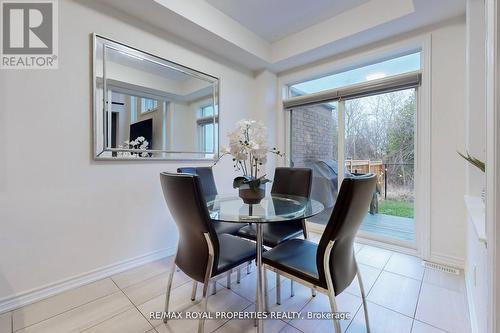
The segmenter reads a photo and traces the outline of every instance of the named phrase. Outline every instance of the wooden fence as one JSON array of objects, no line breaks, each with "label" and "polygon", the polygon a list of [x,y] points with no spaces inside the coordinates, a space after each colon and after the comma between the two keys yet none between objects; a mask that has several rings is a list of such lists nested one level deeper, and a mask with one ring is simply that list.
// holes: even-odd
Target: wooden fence
[{"label": "wooden fence", "polygon": [[385,171],[385,167],[384,163],[380,160],[346,160],[346,170],[352,173],[373,173],[378,175],[380,181],[383,176]]},{"label": "wooden fence", "polygon": [[[353,173],[372,173],[377,175],[378,183],[377,190],[379,194],[383,194],[387,200],[388,185],[389,187],[388,180],[390,177],[390,168],[394,166],[414,166],[410,163],[406,164],[397,164],[391,163],[387,164],[380,160],[354,160],[346,160],[346,171]],[[403,176],[393,173],[393,177],[401,177]]]}]

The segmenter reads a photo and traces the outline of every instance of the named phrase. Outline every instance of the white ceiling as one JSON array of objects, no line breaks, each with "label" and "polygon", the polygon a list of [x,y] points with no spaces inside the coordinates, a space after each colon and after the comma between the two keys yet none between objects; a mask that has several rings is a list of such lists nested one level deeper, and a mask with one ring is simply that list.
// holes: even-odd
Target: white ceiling
[{"label": "white ceiling", "polygon": [[[376,42],[465,15],[465,0],[188,0],[98,0],[99,3],[108,5],[116,12],[122,12],[142,21],[146,25],[153,26],[167,32],[192,45],[198,51],[203,50],[253,71],[267,69],[278,73]],[[89,0],[75,0],[85,4]]]},{"label": "white ceiling", "polygon": [[339,14],[369,1],[370,0],[315,0],[311,1],[299,0],[205,0],[210,4],[222,12],[269,42],[274,42]]}]

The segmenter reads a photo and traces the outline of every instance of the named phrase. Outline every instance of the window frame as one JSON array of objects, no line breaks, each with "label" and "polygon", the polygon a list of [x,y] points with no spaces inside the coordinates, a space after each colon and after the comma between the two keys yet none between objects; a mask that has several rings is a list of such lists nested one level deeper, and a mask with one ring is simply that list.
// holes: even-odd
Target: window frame
[{"label": "window frame", "polygon": [[[202,105],[198,108],[198,115],[196,121],[198,139],[197,137],[198,147],[200,151],[204,149],[207,141],[205,134],[205,127],[211,124],[214,126],[213,133],[218,133],[218,122],[219,120],[217,108],[214,104],[208,104]],[[202,116],[203,110],[212,106],[213,111],[212,115],[206,116]],[[218,145],[218,141],[216,137],[214,137],[213,142],[213,150],[215,150]]]},{"label": "window frame", "polygon": [[310,93],[305,93],[298,96],[304,96],[312,94],[318,94],[327,90],[334,89],[339,90],[349,86],[353,86],[377,80],[387,79],[413,72],[420,72],[422,66],[421,61],[421,54],[422,50],[419,48],[411,48],[409,49],[394,53],[390,53],[386,56],[382,56],[361,62],[356,65],[347,66],[343,68],[341,67],[333,71],[321,75],[317,75],[301,80],[294,82],[288,84],[288,98],[293,97],[292,92],[293,86],[317,80],[359,69],[379,64],[414,54],[420,53],[420,69],[418,70],[412,69],[399,73],[390,75],[380,78],[355,82],[341,86],[331,88],[312,92]]},{"label": "window frame", "polygon": [[[161,101],[152,98],[144,97],[139,97],[140,99],[140,103],[139,101],[140,107],[140,114],[143,115],[153,112],[157,111],[159,107],[160,103],[159,102]],[[153,101],[156,102],[156,106],[153,107],[144,111],[143,108],[143,101],[145,101],[145,100],[149,101]]]},{"label": "window frame", "polygon": [[[431,149],[431,57],[432,51],[430,34],[425,34],[394,43],[387,43],[381,46],[356,53],[342,58],[325,61],[279,76],[279,99],[284,100],[290,97],[288,86],[323,76],[328,73],[345,71],[354,67],[359,67],[407,54],[420,51],[422,80],[421,84],[416,93],[417,114],[415,138],[415,172],[416,176],[415,187],[415,243],[410,247],[397,241],[368,238],[364,235],[359,235],[359,242],[367,244],[374,244],[381,247],[419,256],[425,260],[440,260],[439,255],[431,252],[430,203],[430,189]],[[279,122],[277,128],[277,143],[284,148],[286,156],[290,156],[290,135],[289,131],[290,125],[289,112],[279,107]],[[322,233],[323,229],[308,223],[310,230]],[[339,126],[339,135],[344,135],[343,131]],[[284,163],[288,166],[290,162],[288,158]],[[339,155],[339,159],[345,160]]]}]

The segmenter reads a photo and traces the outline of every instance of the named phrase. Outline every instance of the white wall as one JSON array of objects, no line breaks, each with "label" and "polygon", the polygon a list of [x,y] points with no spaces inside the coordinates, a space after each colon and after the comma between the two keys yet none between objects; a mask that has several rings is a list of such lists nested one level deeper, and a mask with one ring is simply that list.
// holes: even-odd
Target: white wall
[{"label": "white wall", "polygon": [[[237,120],[252,115],[254,79],[251,74],[235,70],[232,65],[215,61],[198,50],[191,50],[166,34],[147,28],[143,30],[133,27],[137,22],[128,17],[106,17],[108,10],[93,2],[89,8],[84,1],[60,0],[59,5],[59,69],[30,71],[0,70],[0,215],[0,300],[52,283],[112,264],[163,249],[171,252],[175,246],[177,232],[169,216],[160,188],[159,173],[166,170],[174,171],[178,166],[193,163],[143,162],[96,162],[92,160],[91,91],[91,33],[95,32],[135,47],[221,78],[220,124],[222,145],[226,142],[225,134]],[[230,158],[214,168],[220,192],[232,191],[231,184],[233,176]]]},{"label": "white wall", "polygon": [[[463,163],[457,156],[456,151],[462,150],[465,145],[465,24],[464,19],[460,18],[445,23],[441,26],[433,27],[427,30],[419,31],[352,51],[343,55],[321,61],[315,64],[279,74],[279,79],[282,84],[296,82],[366,62],[370,57],[387,56],[396,50],[412,49],[423,40],[431,39],[431,118],[431,192],[424,195],[431,197],[430,230],[430,256],[433,260],[446,262],[456,265],[463,265],[465,254],[465,211],[463,197],[465,190],[465,171]],[[278,142],[283,143],[285,137],[283,119],[279,124]]]},{"label": "white wall", "polygon": [[[467,150],[474,156],[482,160],[486,158],[486,33],[485,0],[467,0],[467,25],[466,29],[467,37],[467,74],[466,137]],[[483,225],[481,229],[485,231],[484,207],[482,215],[469,211],[467,222],[465,274],[472,332],[487,332],[488,316],[488,296],[491,292],[488,283],[489,265],[487,248],[485,243],[479,240],[479,236],[475,226]],[[476,168],[465,162],[466,168],[466,191],[469,196],[479,197],[482,189],[486,186],[485,174]],[[473,222],[472,216],[473,214],[477,224]]]},{"label": "white wall", "polygon": [[[486,81],[485,76],[486,72],[486,35],[485,12],[484,0],[467,0],[467,26],[466,31],[467,35],[466,72],[467,76],[466,85],[466,138],[467,150],[474,156],[484,161],[486,157],[486,126],[485,122],[486,114]],[[485,186],[485,175],[475,167],[465,162],[467,169],[467,194],[475,196],[480,196],[481,191]]]},{"label": "white wall", "polygon": [[[153,28],[140,29],[133,26],[144,26],[132,18],[118,14],[92,1],[60,0],[59,57],[59,70],[19,71],[0,71],[0,207],[0,300],[59,281],[132,258],[161,250],[173,251],[176,240],[176,229],[168,213],[160,190],[159,173],[192,163],[154,162],[96,162],[92,160],[91,91],[91,48],[90,33],[95,32],[135,47],[221,78],[220,105],[220,123],[221,145],[227,144],[225,135],[240,118],[257,118],[266,122],[278,147],[283,149],[284,117],[279,105],[279,89],[276,74],[265,72],[255,75],[235,69],[234,65],[222,62],[205,52]],[[453,22],[432,32],[432,183],[432,252],[449,258],[464,258],[465,215],[463,201],[465,169],[454,151],[464,146],[464,120],[465,34],[463,22]],[[234,175],[230,159],[226,159],[214,169],[219,192],[234,191],[231,186]],[[320,67],[311,66],[295,72],[310,72]],[[374,46],[359,51],[365,52]]]},{"label": "white wall", "polygon": [[[277,127],[281,114],[279,111],[277,114],[276,110],[281,110],[281,105],[278,92],[278,82],[276,74],[268,71],[263,71],[255,75],[255,119],[264,123],[268,130],[268,140],[270,148],[275,147],[283,152],[285,147],[278,145],[277,141],[278,131]],[[270,154],[268,157],[268,162],[266,166],[266,173],[269,179],[273,178],[275,166],[284,166],[284,158]],[[272,184],[266,188],[270,190]]]},{"label": "white wall", "polygon": [[457,150],[463,150],[465,146],[465,23],[461,22],[448,25],[432,32],[432,74],[431,83],[432,87],[431,180],[431,255],[443,259],[464,261],[465,255],[465,237],[466,229],[464,196],[465,190],[465,173],[463,161],[457,155]]},{"label": "white wall", "polygon": [[169,111],[172,113],[170,122],[168,124],[169,128],[167,133],[170,135],[170,149],[177,151],[198,151],[199,149],[197,142],[197,122],[196,124],[197,113],[195,109],[194,111],[188,103],[171,102],[169,105]]},{"label": "white wall", "polygon": [[487,251],[487,323],[488,333],[498,332],[500,328],[500,287],[499,283],[500,279],[500,232],[499,222],[500,218],[500,157],[499,153],[500,141],[500,114],[499,109],[500,83],[500,27],[499,23],[500,13],[500,7],[497,0],[485,0],[486,11],[486,52],[487,56],[486,69],[486,145],[487,149],[486,158],[486,225]]}]

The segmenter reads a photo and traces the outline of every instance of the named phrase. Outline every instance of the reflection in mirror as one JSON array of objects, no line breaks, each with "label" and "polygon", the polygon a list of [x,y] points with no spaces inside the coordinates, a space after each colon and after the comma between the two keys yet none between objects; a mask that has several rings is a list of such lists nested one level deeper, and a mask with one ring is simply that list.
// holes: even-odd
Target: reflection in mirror
[{"label": "reflection in mirror", "polygon": [[214,159],[218,153],[218,80],[213,77],[184,67],[102,38],[95,36],[95,110],[94,117],[96,152],[96,158],[119,158],[123,159],[142,158],[181,159]]}]

